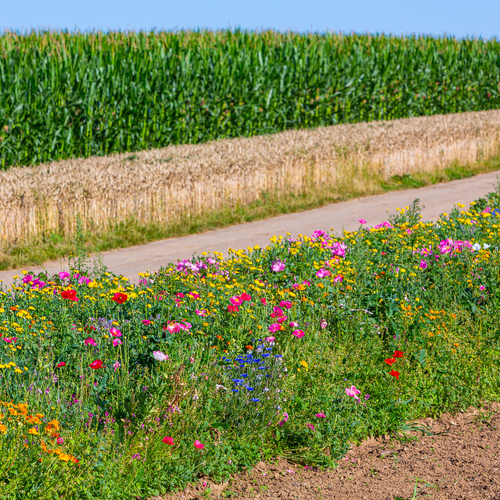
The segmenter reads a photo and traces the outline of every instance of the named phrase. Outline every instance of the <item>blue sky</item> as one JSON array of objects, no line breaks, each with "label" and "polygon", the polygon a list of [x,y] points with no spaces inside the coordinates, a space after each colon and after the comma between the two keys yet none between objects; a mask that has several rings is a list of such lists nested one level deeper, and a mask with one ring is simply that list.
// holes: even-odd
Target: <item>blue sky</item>
[{"label": "blue sky", "polygon": [[500,37],[500,0],[286,0],[60,0],[4,0],[0,13],[0,30],[24,31],[33,28],[43,28],[76,30],[134,30],[198,28],[213,29],[235,27],[247,29],[273,28],[278,30],[363,32],[404,34],[417,33],[437,35],[471,36],[487,38]]}]

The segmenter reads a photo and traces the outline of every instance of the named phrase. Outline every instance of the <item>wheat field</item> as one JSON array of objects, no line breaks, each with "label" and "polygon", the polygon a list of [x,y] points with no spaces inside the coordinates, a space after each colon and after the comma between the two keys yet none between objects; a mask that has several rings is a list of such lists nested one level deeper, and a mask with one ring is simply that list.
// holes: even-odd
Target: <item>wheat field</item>
[{"label": "wheat field", "polygon": [[2,247],[23,242],[38,241],[54,233],[66,236],[74,234],[78,216],[84,228],[96,232],[110,230],[116,223],[133,218],[143,225],[152,222],[167,225],[187,215],[203,214],[239,203],[248,205],[269,192],[276,196],[314,189],[327,189],[333,192],[356,188],[360,193],[370,194],[370,183],[376,178],[388,179],[392,176],[443,169],[456,162],[469,165],[498,155],[500,151],[500,111],[496,110],[324,127],[310,130],[287,131],[273,135],[221,140],[198,145],[179,145],[132,154],[128,153],[82,159],[72,159],[28,167],[18,167],[0,172],[0,222]]}]

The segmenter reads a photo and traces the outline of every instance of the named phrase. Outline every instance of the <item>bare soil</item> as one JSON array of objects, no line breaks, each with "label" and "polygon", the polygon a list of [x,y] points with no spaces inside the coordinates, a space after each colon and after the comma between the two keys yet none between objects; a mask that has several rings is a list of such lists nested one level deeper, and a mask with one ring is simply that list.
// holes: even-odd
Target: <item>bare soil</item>
[{"label": "bare soil", "polygon": [[281,460],[271,464],[260,463],[251,471],[239,474],[223,485],[207,483],[189,487],[184,491],[163,498],[188,500],[199,498],[276,499],[324,500],[328,499],[343,500],[401,500],[425,498],[440,500],[500,500],[500,403],[495,403],[480,411],[474,409],[452,416],[446,415],[435,421],[430,418],[416,423],[424,432],[414,431],[406,433],[397,439],[386,437],[368,440],[350,450],[347,456],[340,460],[337,468],[328,470],[304,467]]}]

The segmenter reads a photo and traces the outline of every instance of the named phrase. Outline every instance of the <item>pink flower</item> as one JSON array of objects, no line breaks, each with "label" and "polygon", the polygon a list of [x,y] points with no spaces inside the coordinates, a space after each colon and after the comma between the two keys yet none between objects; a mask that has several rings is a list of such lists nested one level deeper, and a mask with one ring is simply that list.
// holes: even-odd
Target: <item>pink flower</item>
[{"label": "pink flower", "polygon": [[266,305],[266,298],[261,298],[260,300],[263,305]]},{"label": "pink flower", "polygon": [[481,285],[479,286],[479,290],[482,290],[480,291],[485,290],[485,286]]},{"label": "pink flower", "polygon": [[163,330],[167,330],[168,331],[171,333],[175,333],[180,332],[181,328],[181,327],[180,323],[174,322],[169,322],[165,327],[164,325]]},{"label": "pink flower", "polygon": [[89,345],[96,346],[97,344],[98,343],[94,340],[96,339],[91,338],[87,338],[84,342],[85,345]]},{"label": "pink flower", "polygon": [[266,342],[273,342],[275,341],[275,337],[271,336],[267,337],[263,340]]},{"label": "pink flower", "polygon": [[146,326],[151,324],[151,321],[146,319],[141,321],[143,322],[142,323],[146,325]]},{"label": "pink flower", "polygon": [[70,274],[67,272],[59,272],[59,277],[62,281],[63,280],[70,277]]},{"label": "pink flower", "polygon": [[331,275],[331,272],[322,268],[316,272],[316,277],[320,278],[324,278]]},{"label": "pink flower", "polygon": [[323,413],[317,413],[316,416],[318,418],[326,418],[326,415]]},{"label": "pink flower", "polygon": [[345,390],[346,394],[350,397],[354,397],[356,400],[360,400],[359,399],[357,395],[361,393],[353,384],[350,388],[346,388]]},{"label": "pink flower", "polygon": [[118,329],[114,327],[113,326],[110,330],[110,334],[115,337],[121,337],[122,335],[121,331]]},{"label": "pink flower", "polygon": [[426,269],[428,267],[428,263],[424,260],[422,260],[419,265],[420,268],[422,269]]},{"label": "pink flower", "polygon": [[[167,436],[163,438],[162,437],[162,442],[167,444],[169,445],[173,445],[174,443],[173,437]],[[195,441],[195,445],[196,447],[196,443]]]},{"label": "pink flower", "polygon": [[323,319],[320,324],[321,328],[324,329],[326,328],[328,324],[326,320]]},{"label": "pink flower", "polygon": [[56,367],[57,368],[59,368],[65,366],[66,364],[65,362],[61,362],[57,364]]},{"label": "pink flower", "polygon": [[279,425],[282,427],[288,421],[289,415],[286,411],[285,413],[284,411],[283,418],[278,424]]},{"label": "pink flower", "polygon": [[198,440],[195,440],[194,442],[194,446],[199,449],[204,449],[205,446]]},{"label": "pink flower", "polygon": [[305,335],[304,331],[300,330],[296,330],[291,334],[293,335],[297,337],[297,338],[301,338]]},{"label": "pink flower", "polygon": [[191,292],[187,295],[190,295],[193,299],[197,299],[201,296],[196,292]]},{"label": "pink flower", "polygon": [[282,317],[284,317],[284,313],[280,307],[276,306],[273,309],[273,313],[271,314],[271,318]]},{"label": "pink flower", "polygon": [[358,223],[359,222],[362,226],[363,225],[367,223],[367,221],[363,219],[359,219]]},{"label": "pink flower", "polygon": [[289,324],[289,326],[293,328],[297,328],[299,325],[300,324],[294,321],[291,321]]},{"label": "pink flower", "polygon": [[285,307],[283,308],[290,309],[292,307],[292,303],[289,301],[281,301],[279,304],[280,307]]},{"label": "pink flower", "polygon": [[341,283],[343,281],[343,277],[340,275],[338,275],[332,280],[336,283]]},{"label": "pink flower", "polygon": [[287,317],[285,316],[278,318],[277,321],[279,324],[283,324],[287,319]]},{"label": "pink flower", "polygon": [[64,438],[62,437],[58,437],[56,441],[57,444],[60,445],[64,444]]},{"label": "pink flower", "polygon": [[274,333],[280,331],[281,327],[282,326],[278,323],[274,323],[268,327],[268,330],[272,333]]},{"label": "pink flower", "polygon": [[273,272],[280,272],[284,270],[285,268],[285,263],[280,261],[274,261],[272,264],[271,268]]},{"label": "pink flower", "polygon": [[245,292],[241,294],[241,299],[244,301],[251,301],[251,296]]},{"label": "pink flower", "polygon": [[114,340],[113,338],[112,344],[113,342],[113,346],[121,345],[122,343],[122,341],[120,339],[116,338]]},{"label": "pink flower", "polygon": [[114,370],[117,371],[120,366],[121,366],[119,362],[117,361],[116,360],[114,364],[113,367],[114,365]]},{"label": "pink flower", "polygon": [[207,316],[207,311],[203,309],[204,310],[200,310],[196,309],[195,311],[197,315],[202,316]]},{"label": "pink flower", "polygon": [[313,424],[307,423],[306,426],[307,427],[313,431],[315,430],[315,426]]},{"label": "pink flower", "polygon": [[230,301],[233,306],[238,306],[242,304],[243,303],[243,299],[239,296],[234,296],[230,298]]}]

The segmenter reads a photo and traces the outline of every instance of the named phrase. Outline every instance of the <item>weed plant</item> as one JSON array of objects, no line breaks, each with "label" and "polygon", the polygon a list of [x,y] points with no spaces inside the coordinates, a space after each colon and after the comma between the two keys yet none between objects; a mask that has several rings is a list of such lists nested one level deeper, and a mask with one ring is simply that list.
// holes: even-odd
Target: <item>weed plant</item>
[{"label": "weed plant", "polygon": [[4,499],[112,499],[147,498],[180,488],[204,476],[221,482],[237,471],[278,455],[307,466],[334,466],[352,443],[372,435],[399,433],[412,419],[458,411],[499,398],[499,286],[500,193],[492,193],[466,210],[459,204],[435,223],[421,222],[418,200],[389,220],[369,229],[361,219],[359,229],[337,238],[319,230],[310,236],[272,238],[269,247],[232,251],[228,258],[205,253],[163,268],[156,274],[144,273],[137,287],[119,276],[86,267],[83,255],[78,268],[52,276],[23,274],[11,288],[0,293],[0,490]]}]

